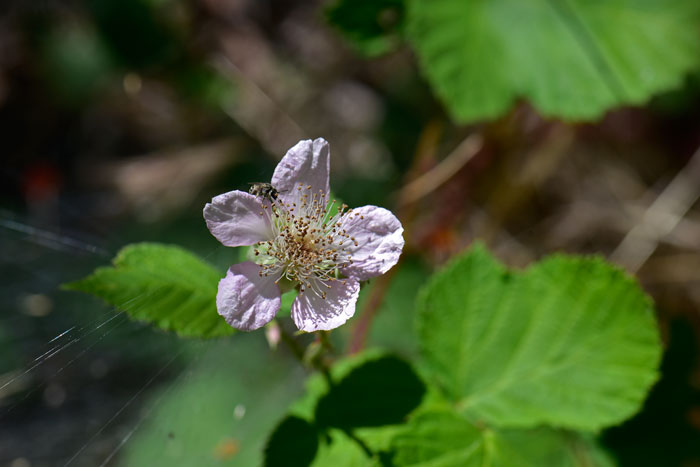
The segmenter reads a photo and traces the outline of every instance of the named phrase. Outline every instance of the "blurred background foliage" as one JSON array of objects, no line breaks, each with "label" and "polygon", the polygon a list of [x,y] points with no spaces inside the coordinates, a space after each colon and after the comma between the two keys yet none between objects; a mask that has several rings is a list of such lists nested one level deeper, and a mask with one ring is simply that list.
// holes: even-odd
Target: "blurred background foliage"
[{"label": "blurred background foliage", "polygon": [[410,359],[416,355],[413,321],[415,291],[433,269],[479,237],[507,264],[519,268],[550,252],[601,253],[634,273],[656,302],[666,348],[661,378],[640,415],[605,434],[605,446],[621,465],[700,465],[700,374],[697,361],[700,326],[700,154],[700,8],[695,0],[580,1],[339,0],[328,2],[265,0],[4,0],[0,5],[0,288],[0,463],[17,467],[63,465],[149,465],[164,449],[171,465],[187,465],[188,454],[199,453],[199,465],[256,465],[266,436],[285,407],[301,393],[304,375],[282,348],[271,354],[261,332],[228,342],[191,342],[131,321],[93,299],[57,289],[108,262],[120,247],[135,240],[174,243],[192,250],[223,272],[241,253],[220,246],[205,227],[200,210],[213,195],[269,179],[277,159],[299,139],[322,136],[332,144],[332,188],[348,205],[379,204],[395,210],[406,228],[407,251],[395,270],[363,287],[356,317],[332,336],[339,354],[377,345]]}]

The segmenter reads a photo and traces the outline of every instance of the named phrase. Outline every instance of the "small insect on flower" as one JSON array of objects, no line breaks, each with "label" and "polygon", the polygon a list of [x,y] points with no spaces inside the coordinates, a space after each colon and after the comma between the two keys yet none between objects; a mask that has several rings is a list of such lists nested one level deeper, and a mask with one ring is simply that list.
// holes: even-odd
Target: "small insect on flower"
[{"label": "small insect on flower", "polygon": [[269,183],[261,182],[252,182],[249,191],[249,193],[255,196],[263,198],[272,201],[277,199],[279,195],[278,190]]},{"label": "small insect on flower", "polygon": [[292,318],[299,329],[307,332],[337,328],[353,316],[361,281],[383,274],[398,262],[404,244],[402,223],[389,211],[374,205],[353,209],[329,199],[329,179],[330,155],[327,141],[320,139],[301,141],[287,152],[276,168],[270,183],[254,183],[249,192],[233,191],[216,196],[204,207],[204,217],[211,233],[226,246],[252,246],[254,260],[232,265],[219,284],[217,296],[217,310],[232,327],[248,331],[260,328],[272,320],[280,307],[282,292],[294,288],[299,291],[291,310]]}]

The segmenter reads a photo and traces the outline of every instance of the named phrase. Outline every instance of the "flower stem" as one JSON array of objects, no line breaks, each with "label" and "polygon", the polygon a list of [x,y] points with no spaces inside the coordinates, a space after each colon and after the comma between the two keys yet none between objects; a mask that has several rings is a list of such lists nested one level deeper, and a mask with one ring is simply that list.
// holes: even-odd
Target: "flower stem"
[{"label": "flower stem", "polygon": [[[320,372],[324,377],[331,391],[335,385],[331,375],[329,366],[324,358],[324,353],[332,353],[333,349],[329,339],[329,332],[325,331],[318,331],[317,336],[318,342],[322,350],[309,359],[305,357],[306,352],[296,339],[284,329],[281,323],[278,322],[281,339],[289,348],[302,365],[310,367]],[[339,428],[342,432],[357,444],[370,459],[375,458],[375,453],[368,447],[366,443],[355,434],[354,431],[348,428]]]}]

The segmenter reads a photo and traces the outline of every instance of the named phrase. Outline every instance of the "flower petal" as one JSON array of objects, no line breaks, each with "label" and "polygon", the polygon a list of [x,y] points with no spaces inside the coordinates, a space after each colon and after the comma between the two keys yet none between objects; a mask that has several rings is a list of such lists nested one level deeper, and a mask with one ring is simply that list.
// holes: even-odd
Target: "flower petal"
[{"label": "flower petal", "polygon": [[320,192],[328,198],[329,188],[330,154],[328,142],[322,138],[314,140],[302,140],[289,150],[279,163],[274,172],[271,183],[278,191],[281,199],[286,202],[296,202],[300,193],[297,189],[301,184],[307,193],[306,187],[310,186],[311,193],[315,194]]},{"label": "flower petal", "polygon": [[342,228],[357,242],[357,246],[353,243],[345,247],[346,251],[350,252],[353,263],[345,267],[340,271],[345,275],[362,281],[385,273],[395,265],[398,261],[404,245],[403,228],[399,220],[389,211],[383,208],[374,206],[364,206],[351,210],[342,222]]},{"label": "flower petal", "polygon": [[322,298],[310,290],[300,293],[292,305],[291,314],[296,325],[300,330],[308,332],[333,329],[345,323],[355,312],[355,307],[359,292],[359,282],[351,278],[326,282],[331,287],[326,290],[326,298]]},{"label": "flower petal", "polygon": [[226,322],[233,327],[245,331],[250,331],[260,328],[272,320],[279,309],[281,300],[280,291],[274,280],[269,277],[263,277],[259,276],[260,266],[251,262],[245,262],[231,266],[226,275],[219,283],[216,300],[218,313],[225,318]]},{"label": "flower petal", "polygon": [[230,247],[251,245],[259,241],[268,240],[272,235],[268,216],[262,214],[262,200],[250,194],[237,190],[219,195],[213,198],[211,203],[206,204],[204,210],[204,216],[207,226],[212,234],[223,244]]}]

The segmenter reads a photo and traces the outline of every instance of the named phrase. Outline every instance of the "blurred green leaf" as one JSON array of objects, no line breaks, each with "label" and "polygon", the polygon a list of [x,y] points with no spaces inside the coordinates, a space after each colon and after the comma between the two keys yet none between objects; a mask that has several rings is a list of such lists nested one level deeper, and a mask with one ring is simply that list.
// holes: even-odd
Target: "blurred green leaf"
[{"label": "blurred green leaf", "polygon": [[298,294],[297,290],[293,290],[286,292],[281,295],[281,301],[280,310],[275,317],[281,318],[282,317],[286,317],[291,315],[291,308]]},{"label": "blurred green leaf", "polygon": [[131,466],[205,467],[212,466],[257,466],[262,464],[265,441],[289,403],[300,393],[304,374],[291,358],[280,358],[280,354],[272,354],[260,333],[241,333],[238,338],[195,343],[199,346],[198,359],[178,379],[154,391],[143,403],[138,419],[128,425],[137,428],[119,454],[120,465]]},{"label": "blurred green leaf", "polygon": [[393,441],[394,456],[393,461],[395,466],[449,467],[453,466],[470,467],[539,467],[546,466],[569,467],[607,467],[615,464],[593,443],[580,436],[543,428],[528,430],[497,430],[478,428],[459,416],[449,412],[433,412],[420,415],[400,434]]},{"label": "blurred green leaf", "polygon": [[[418,342],[415,330],[415,302],[417,293],[421,286],[427,279],[429,275],[428,269],[418,257],[403,254],[401,262],[396,266],[396,270],[381,302],[372,323],[368,338],[368,345],[374,345],[397,352],[406,357],[413,357],[418,355]],[[361,289],[357,310],[363,310],[377,284],[377,280],[373,280]]]},{"label": "blurred green leaf", "polygon": [[88,0],[86,4],[105,42],[112,53],[113,57],[125,66],[139,70],[173,61],[180,55],[182,46],[178,42],[178,38],[162,20],[164,14],[156,15],[156,6],[149,1],[139,0]]},{"label": "blurred green leaf", "polygon": [[229,335],[235,332],[216,311],[217,286],[222,274],[206,263],[180,247],[151,243],[131,244],[122,249],[115,258],[113,267],[102,267],[95,270],[93,274],[81,280],[64,285],[66,289],[83,291],[99,297],[118,308],[125,311],[133,318],[154,324],[163,329],[177,332],[180,336],[205,338]]},{"label": "blurred green leaf", "polygon": [[94,32],[87,28],[78,26],[58,28],[52,31],[45,37],[42,50],[43,54],[44,77],[59,97],[69,103],[79,103],[91,98],[96,91],[105,84],[113,70],[113,65],[105,48]]},{"label": "blurred green leaf", "polygon": [[403,23],[404,9],[404,0],[337,0],[326,9],[326,18],[349,42],[358,52],[370,57],[377,56],[389,52],[400,43],[399,30]]},{"label": "blurred green leaf", "polygon": [[179,88],[184,97],[195,100],[212,109],[219,109],[224,105],[230,102],[235,97],[235,88],[232,80],[226,78],[211,67],[195,64],[180,67],[175,77]]},{"label": "blurred green leaf", "polygon": [[637,412],[656,377],[661,351],[658,332],[651,303],[634,280],[600,258],[577,258],[558,255],[550,257],[522,272],[510,273],[481,246],[477,245],[436,274],[421,292],[418,307],[418,330],[424,355],[434,378],[464,415],[484,420],[496,426],[530,427],[542,424],[594,431],[620,422]]},{"label": "blurred green leaf", "polygon": [[353,429],[359,427],[374,427],[402,423],[407,415],[419,405],[425,392],[425,386],[408,363],[394,357],[385,356],[365,363],[351,372],[341,380],[333,385],[328,392],[318,402],[315,413],[316,423],[322,427],[335,427],[343,429]]},{"label": "blurred green leaf", "polygon": [[305,467],[310,465],[316,455],[318,448],[319,435],[315,427],[305,420],[294,416],[287,416],[278,426],[272,434],[265,448],[265,458],[264,463],[265,467]]},{"label": "blurred green leaf", "polygon": [[695,0],[613,0],[601,1],[579,0],[496,0],[485,2],[465,2],[461,0],[408,0],[406,35],[415,47],[424,73],[455,119],[463,123],[499,117],[511,107],[517,98],[526,97],[543,115],[575,120],[594,120],[611,108],[622,105],[643,103],[655,93],[680,86],[685,75],[700,65],[700,4]]}]

